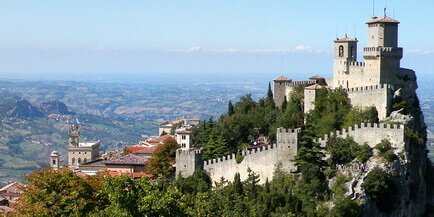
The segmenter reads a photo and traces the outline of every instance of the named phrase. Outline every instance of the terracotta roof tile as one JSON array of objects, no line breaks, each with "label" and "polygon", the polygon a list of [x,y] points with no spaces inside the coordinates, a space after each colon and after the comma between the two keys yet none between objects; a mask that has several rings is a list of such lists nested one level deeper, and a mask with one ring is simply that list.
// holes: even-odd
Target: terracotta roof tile
[{"label": "terracotta roof tile", "polygon": [[372,17],[372,19],[367,22],[366,23],[366,24],[381,23],[394,23],[399,24],[400,22],[396,20],[386,16],[382,16],[384,17]]},{"label": "terracotta roof tile", "polygon": [[316,84],[311,85],[304,88],[306,89],[311,90],[316,90],[324,88],[322,85]]},{"label": "terracotta roof tile", "polygon": [[274,81],[288,81],[288,78],[284,77],[285,76],[281,76],[276,78],[275,77]]},{"label": "terracotta roof tile", "polygon": [[107,164],[112,165],[142,165],[146,164],[147,160],[145,157],[132,154],[128,154],[126,155],[120,156],[113,159],[108,160],[104,163],[107,165]]}]

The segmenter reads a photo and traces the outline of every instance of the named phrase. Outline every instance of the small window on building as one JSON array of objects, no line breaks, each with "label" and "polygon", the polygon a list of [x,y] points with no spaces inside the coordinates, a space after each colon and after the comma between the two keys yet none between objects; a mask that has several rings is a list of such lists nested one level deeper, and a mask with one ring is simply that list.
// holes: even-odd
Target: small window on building
[{"label": "small window on building", "polygon": [[81,152],[78,153],[81,154]]},{"label": "small window on building", "polygon": [[75,163],[75,158],[72,158],[72,165],[76,164]]},{"label": "small window on building", "polygon": [[87,154],[87,152],[84,152],[84,154]]},{"label": "small window on building", "polygon": [[56,160],[54,158],[52,161],[53,166],[54,165],[56,165]]},{"label": "small window on building", "polygon": [[353,59],[355,56],[355,47],[353,46],[351,46],[351,55]]},{"label": "small window on building", "polygon": [[81,164],[81,158],[78,158],[78,164]]},{"label": "small window on building", "polygon": [[339,47],[339,57],[343,57],[344,55],[344,48],[341,44]]},{"label": "small window on building", "polygon": [[84,163],[87,163],[87,158],[84,158]]},{"label": "small window on building", "polygon": [[182,135],[181,137],[182,139],[186,139],[186,135]]}]

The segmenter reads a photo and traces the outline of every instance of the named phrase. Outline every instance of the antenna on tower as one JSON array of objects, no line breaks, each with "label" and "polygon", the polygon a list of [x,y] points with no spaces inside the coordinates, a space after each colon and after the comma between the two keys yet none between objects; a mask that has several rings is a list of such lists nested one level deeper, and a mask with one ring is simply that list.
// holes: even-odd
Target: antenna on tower
[{"label": "antenna on tower", "polygon": [[386,11],[387,7],[385,7],[384,10],[384,17],[386,17]]},{"label": "antenna on tower", "polygon": [[372,11],[372,15],[374,18],[375,14],[375,0],[373,0]]},{"label": "antenna on tower", "polygon": [[354,38],[357,39],[357,35],[356,24],[354,24]]}]

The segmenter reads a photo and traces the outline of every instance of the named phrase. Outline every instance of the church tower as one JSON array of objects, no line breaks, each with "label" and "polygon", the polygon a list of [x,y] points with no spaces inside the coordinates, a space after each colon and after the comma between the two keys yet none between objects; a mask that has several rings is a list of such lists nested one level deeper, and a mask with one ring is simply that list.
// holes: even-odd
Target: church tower
[{"label": "church tower", "polygon": [[348,76],[347,76],[350,72],[349,66],[351,62],[357,62],[357,42],[358,42],[357,38],[349,38],[346,34],[344,38],[337,38],[334,42],[334,57],[333,74],[334,82],[333,86],[336,87],[341,86],[347,89],[349,85]]},{"label": "church tower", "polygon": [[77,125],[72,125],[68,133],[68,138],[69,136],[68,142],[68,146],[71,147],[78,147],[79,145],[79,139],[80,135],[79,126]]},{"label": "church tower", "polygon": [[403,53],[403,49],[398,46],[398,27],[399,21],[398,21],[389,17],[387,17],[385,13],[383,17],[374,17],[366,23],[368,26],[368,42],[367,47],[364,48],[363,53],[366,66],[365,75],[368,82],[372,84],[394,84],[393,80],[397,72],[400,68],[400,63]]}]

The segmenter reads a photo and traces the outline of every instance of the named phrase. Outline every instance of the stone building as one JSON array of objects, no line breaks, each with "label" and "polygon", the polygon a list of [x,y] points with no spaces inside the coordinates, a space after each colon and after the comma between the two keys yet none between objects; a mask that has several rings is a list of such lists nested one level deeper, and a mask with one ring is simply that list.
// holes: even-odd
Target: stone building
[{"label": "stone building", "polygon": [[325,79],[323,84],[311,78],[304,81],[294,81],[282,76],[274,79],[274,101],[277,106],[281,106],[286,97],[287,99],[295,85],[303,85],[306,87],[304,105],[306,113],[312,109],[316,90],[320,88],[316,85],[314,90],[312,90],[313,84],[317,84],[329,88],[335,88],[342,87],[348,93],[348,97],[352,105],[362,107],[375,106],[378,112],[380,120],[385,118],[390,114],[394,92],[399,89],[414,89],[417,87],[407,87],[403,81],[403,78],[412,79],[416,77],[414,71],[400,67],[400,61],[403,55],[403,49],[398,46],[398,21],[385,15],[382,17],[373,17],[366,23],[368,27],[368,40],[367,45],[363,50],[363,62],[358,62],[357,56],[358,44],[357,38],[351,38],[346,35],[342,38],[337,38],[334,43],[333,78]]},{"label": "stone building", "polygon": [[69,131],[68,149],[68,166],[73,167],[89,162],[97,160],[99,156],[100,141],[92,142],[80,143],[80,130],[78,125],[72,125]]}]

